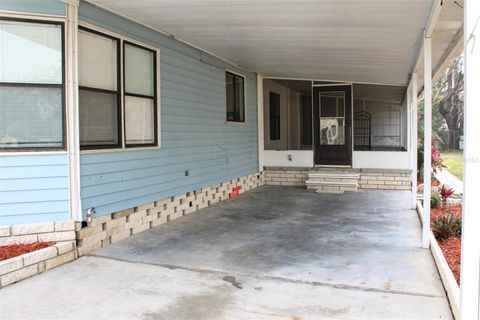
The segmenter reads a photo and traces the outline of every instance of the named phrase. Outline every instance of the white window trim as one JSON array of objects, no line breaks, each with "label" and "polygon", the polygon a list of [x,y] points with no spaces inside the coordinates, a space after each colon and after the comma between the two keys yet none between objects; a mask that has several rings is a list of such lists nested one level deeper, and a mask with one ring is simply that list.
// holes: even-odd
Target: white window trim
[{"label": "white window trim", "polygon": [[[68,39],[66,30],[67,24],[66,16],[60,15],[39,14],[33,13],[27,13],[12,11],[0,10],[0,14],[2,17],[9,18],[26,20],[30,20],[33,22],[59,22],[64,24],[64,29],[63,46],[66,47]],[[0,151],[0,157],[9,156],[27,156],[50,155],[64,155],[68,154],[68,124],[67,117],[68,107],[65,100],[64,102],[65,106],[63,108],[65,113],[64,116],[64,146],[65,144],[64,150],[51,150],[33,149],[28,151],[20,149],[17,150],[13,149],[6,151],[4,150]],[[64,72],[66,77],[66,66],[67,62],[66,55],[66,50],[64,50],[63,63]],[[67,96],[67,89],[66,78],[65,80],[64,87],[65,96]]]},{"label": "white window trim", "polygon": [[[83,21],[79,21],[79,27],[82,27],[117,38],[120,42],[119,44],[121,47],[119,59],[120,59],[120,95],[121,111],[120,118],[121,116],[122,135],[121,148],[113,148],[95,149],[81,150],[80,153],[84,154],[111,153],[122,152],[143,151],[148,150],[157,150],[161,149],[162,142],[161,137],[161,89],[160,81],[161,83],[160,68],[160,49],[147,43],[136,40],[118,33],[107,30]],[[155,52],[156,66],[156,88],[157,94],[156,98],[157,110],[157,146],[135,147],[126,147],[125,126],[124,117],[125,119],[124,93],[124,76],[123,78],[124,70],[124,51],[123,49],[124,41],[126,41],[149,49]]]},{"label": "white window trim", "polygon": [[[226,72],[231,73],[244,79],[244,121],[230,121],[226,120],[227,101],[225,99],[225,124],[230,125],[235,125],[246,126],[247,122],[247,79],[246,75],[243,74],[238,72],[231,69],[225,68],[224,71],[224,77],[226,77]],[[225,91],[226,89],[226,82],[225,84]],[[226,96],[226,90],[225,92],[225,98]]]}]

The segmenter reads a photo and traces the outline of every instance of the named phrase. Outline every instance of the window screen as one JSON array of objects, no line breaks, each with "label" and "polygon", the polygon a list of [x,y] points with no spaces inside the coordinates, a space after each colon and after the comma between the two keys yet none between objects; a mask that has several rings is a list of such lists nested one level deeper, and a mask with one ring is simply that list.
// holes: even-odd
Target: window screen
[{"label": "window screen", "polygon": [[157,119],[156,96],[156,55],[154,51],[129,43],[124,43],[124,62],[125,104],[124,108],[125,116],[125,139],[127,147],[142,146],[149,146],[157,144]]},{"label": "window screen", "polygon": [[6,149],[13,148],[64,148],[63,67],[63,55],[62,51],[63,43],[63,25],[55,23],[44,23],[22,22],[11,20],[0,20],[0,144],[0,148]]},{"label": "window screen", "polygon": [[227,112],[226,117],[227,121],[238,122],[245,122],[245,103],[244,99],[245,95],[244,86],[244,77],[228,72],[226,72],[226,106]]},{"label": "window screen", "polygon": [[119,40],[106,35],[84,29],[79,29],[79,98],[80,120],[80,141],[82,149],[118,147],[121,143],[120,135],[119,90],[119,69],[118,56]]},{"label": "window screen", "polygon": [[270,140],[280,140],[280,95],[276,93],[270,91],[269,96],[269,113],[270,135]]}]

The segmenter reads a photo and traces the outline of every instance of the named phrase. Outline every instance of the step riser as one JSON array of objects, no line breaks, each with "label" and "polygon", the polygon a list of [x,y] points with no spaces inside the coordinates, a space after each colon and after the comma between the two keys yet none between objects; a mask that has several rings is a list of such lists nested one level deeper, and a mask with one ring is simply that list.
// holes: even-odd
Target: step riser
[{"label": "step riser", "polygon": [[354,192],[358,190],[358,182],[360,178],[360,175],[351,171],[345,170],[346,171],[336,170],[312,170],[308,175],[308,180],[306,181],[307,189],[329,192],[335,192],[342,193],[343,191],[347,191]]}]

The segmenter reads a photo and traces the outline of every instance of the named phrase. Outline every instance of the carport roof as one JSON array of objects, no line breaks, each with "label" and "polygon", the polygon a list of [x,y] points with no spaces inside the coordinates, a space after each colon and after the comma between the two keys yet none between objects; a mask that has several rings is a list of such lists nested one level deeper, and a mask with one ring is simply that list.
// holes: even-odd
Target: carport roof
[{"label": "carport roof", "polygon": [[[124,0],[89,0],[93,3],[164,32],[234,63],[268,77],[328,80],[399,85],[406,85],[417,58],[424,29],[428,21],[434,0],[304,0],[300,1],[278,0]],[[443,43],[450,43],[451,39],[442,39]]]}]

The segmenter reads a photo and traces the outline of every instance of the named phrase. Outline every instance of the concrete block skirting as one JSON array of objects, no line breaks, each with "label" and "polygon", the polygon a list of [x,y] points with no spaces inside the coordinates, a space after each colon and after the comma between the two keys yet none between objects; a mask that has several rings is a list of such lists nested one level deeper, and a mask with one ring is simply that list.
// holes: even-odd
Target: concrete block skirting
[{"label": "concrete block skirting", "polygon": [[206,207],[228,199],[234,187],[241,187],[239,191],[240,194],[258,187],[265,184],[264,174],[261,172],[252,174],[208,187],[163,199],[147,204],[127,209],[103,216],[95,218],[85,227],[78,226],[76,231],[77,247],[78,256],[82,256],[100,248],[127,238],[130,236],[168,222],[197,211]]},{"label": "concrete block skirting", "polygon": [[300,167],[296,168],[294,167],[290,168],[276,167],[266,167],[264,172],[265,176],[265,184],[268,185],[289,186],[300,187],[306,187],[305,183],[308,179],[309,168],[304,168]]},{"label": "concrete block skirting", "polygon": [[[386,169],[351,169],[353,173],[359,174],[358,184],[358,188],[363,189],[396,190],[411,190],[412,183],[410,170]],[[293,167],[289,168],[285,167],[265,167],[265,184],[270,185],[306,187],[305,183],[308,179],[308,173],[311,168],[299,168]]]},{"label": "concrete block skirting", "polygon": [[1,288],[53,268],[72,261],[76,258],[75,241],[63,241],[52,246],[9,259],[0,261],[0,288]]},{"label": "concrete block skirting", "polygon": [[362,169],[359,171],[360,177],[358,183],[360,189],[368,189],[391,190],[411,190],[412,186],[411,174],[411,170],[385,169],[374,170],[372,169]]}]

